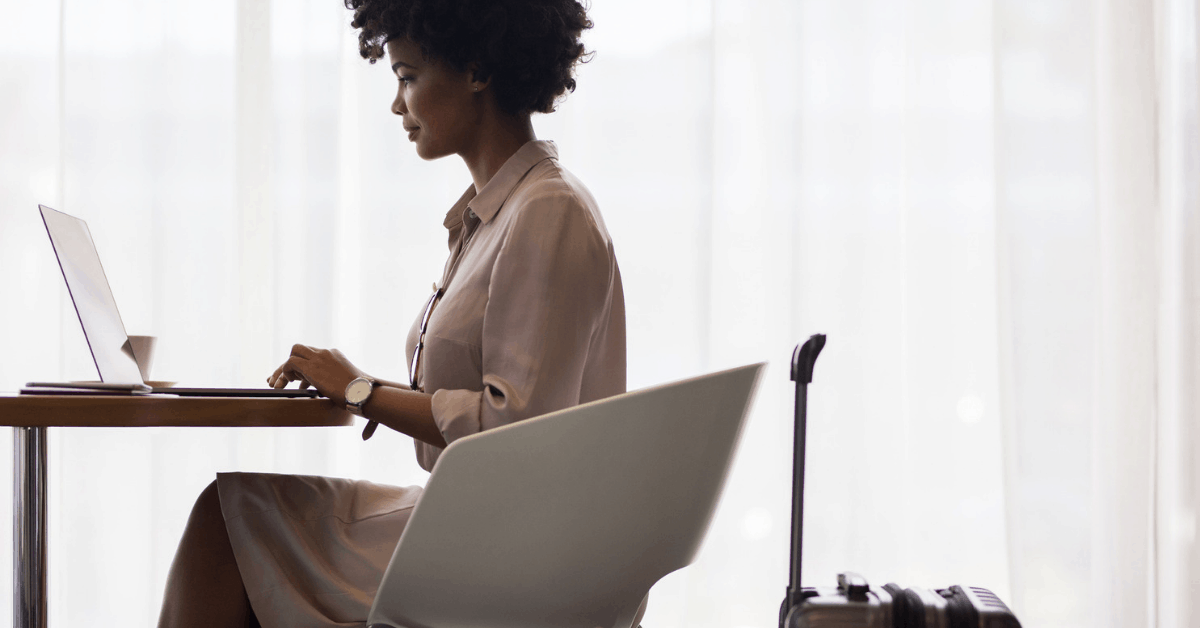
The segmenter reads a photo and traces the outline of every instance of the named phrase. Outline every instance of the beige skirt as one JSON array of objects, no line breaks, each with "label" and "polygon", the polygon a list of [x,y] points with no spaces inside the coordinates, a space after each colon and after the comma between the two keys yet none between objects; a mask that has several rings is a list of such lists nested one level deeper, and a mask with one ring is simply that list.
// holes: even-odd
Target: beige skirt
[{"label": "beige skirt", "polygon": [[397,487],[337,478],[253,473],[221,473],[217,479],[221,507],[237,563],[253,609],[263,628],[296,628],[344,626],[364,626],[378,586],[400,536],[421,493],[421,487]]}]

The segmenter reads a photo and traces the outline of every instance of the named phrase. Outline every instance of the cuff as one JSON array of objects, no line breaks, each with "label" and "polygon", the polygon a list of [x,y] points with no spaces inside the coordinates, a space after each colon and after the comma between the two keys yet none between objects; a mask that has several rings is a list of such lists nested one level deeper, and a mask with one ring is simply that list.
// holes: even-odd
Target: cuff
[{"label": "cuff", "polygon": [[432,415],[447,445],[458,439],[482,431],[480,419],[482,392],[458,389],[454,390],[441,389],[434,392],[431,401]]}]

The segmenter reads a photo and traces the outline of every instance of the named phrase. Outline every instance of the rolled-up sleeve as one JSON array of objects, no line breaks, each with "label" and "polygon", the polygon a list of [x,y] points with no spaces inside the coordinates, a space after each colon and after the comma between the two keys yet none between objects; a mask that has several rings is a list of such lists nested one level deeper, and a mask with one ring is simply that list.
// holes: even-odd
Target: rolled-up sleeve
[{"label": "rolled-up sleeve", "polygon": [[482,391],[437,389],[432,396],[433,416],[447,443],[478,432],[578,404],[588,357],[603,323],[609,319],[617,273],[612,245],[589,211],[573,194],[551,190],[535,195],[524,204],[501,245],[491,273],[481,333]]}]

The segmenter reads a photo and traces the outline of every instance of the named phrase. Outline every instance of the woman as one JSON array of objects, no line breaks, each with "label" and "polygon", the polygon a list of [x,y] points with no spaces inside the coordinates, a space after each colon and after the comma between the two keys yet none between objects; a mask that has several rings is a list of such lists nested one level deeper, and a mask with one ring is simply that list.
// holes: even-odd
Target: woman
[{"label": "woman", "polygon": [[[444,217],[451,251],[443,275],[407,338],[412,386],[368,377],[338,351],[299,346],[266,381],[276,389],[298,381],[369,419],[365,439],[378,423],[414,437],[418,462],[430,471],[443,448],[462,436],[625,391],[625,334],[622,286],[611,242],[592,196],[579,181],[559,165],[554,145],[536,140],[529,116],[553,111],[555,99],[574,88],[573,67],[585,53],[578,36],[591,25],[584,8],[573,0],[346,0],[355,13],[362,55],[373,62],[385,55],[399,85],[392,107],[421,158],[434,159],[454,154],[465,161],[474,182]],[[257,620],[263,626],[362,626],[385,568],[421,489],[402,488],[332,478],[224,473],[197,498],[168,578],[159,626],[244,626]]]}]

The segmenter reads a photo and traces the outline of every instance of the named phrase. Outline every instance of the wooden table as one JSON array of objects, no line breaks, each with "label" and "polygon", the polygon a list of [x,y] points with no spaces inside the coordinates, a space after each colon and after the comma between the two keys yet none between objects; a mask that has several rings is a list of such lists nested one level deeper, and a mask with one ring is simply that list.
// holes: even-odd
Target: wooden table
[{"label": "wooden table", "polygon": [[47,427],[311,427],[352,425],[355,416],[326,399],[288,398],[177,397],[167,395],[121,396],[116,395],[94,396],[11,395],[0,397],[0,425],[13,426],[14,495],[13,500],[13,628],[47,628]]}]

